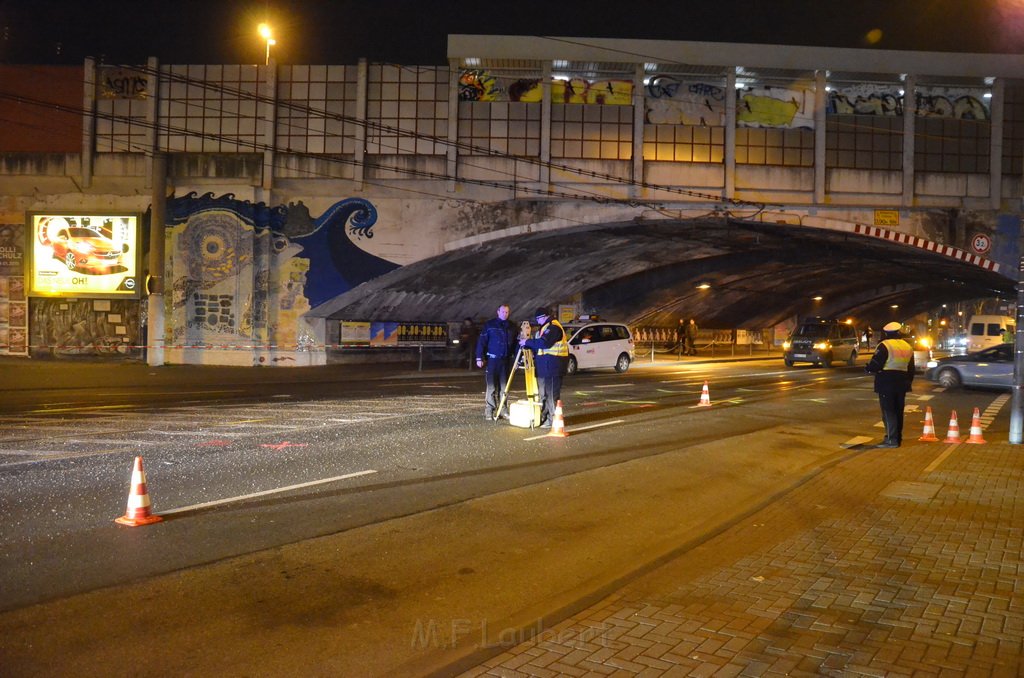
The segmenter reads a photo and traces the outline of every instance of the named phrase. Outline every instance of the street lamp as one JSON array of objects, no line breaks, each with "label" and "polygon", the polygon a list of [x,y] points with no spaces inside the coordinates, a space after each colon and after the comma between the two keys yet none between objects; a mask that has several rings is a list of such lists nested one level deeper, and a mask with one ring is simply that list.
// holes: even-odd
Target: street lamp
[{"label": "street lamp", "polygon": [[259,35],[264,39],[266,46],[266,65],[269,65],[271,46],[276,44],[276,40],[273,39],[271,29],[269,25],[265,23],[261,23],[258,27]]}]

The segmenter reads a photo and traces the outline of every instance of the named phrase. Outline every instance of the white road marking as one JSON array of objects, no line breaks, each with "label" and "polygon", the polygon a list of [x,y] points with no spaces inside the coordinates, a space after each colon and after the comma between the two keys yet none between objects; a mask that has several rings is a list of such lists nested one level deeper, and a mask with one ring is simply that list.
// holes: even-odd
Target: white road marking
[{"label": "white road marking", "polygon": [[871,437],[861,436],[857,436],[846,441],[840,444],[840,448],[848,449],[868,442],[874,439]]},{"label": "white road marking", "polygon": [[[598,423],[589,425],[573,427],[571,430],[565,429],[568,434],[616,424],[624,422],[626,420],[613,420],[611,421]],[[557,437],[546,434],[525,438],[524,441],[531,441],[551,437]]]},{"label": "white road marking", "polygon": [[376,473],[376,470],[367,470],[338,476],[274,489],[218,500],[211,501],[159,512],[158,514],[163,516],[187,512],[209,507],[231,503],[253,498],[285,492],[352,478]]}]

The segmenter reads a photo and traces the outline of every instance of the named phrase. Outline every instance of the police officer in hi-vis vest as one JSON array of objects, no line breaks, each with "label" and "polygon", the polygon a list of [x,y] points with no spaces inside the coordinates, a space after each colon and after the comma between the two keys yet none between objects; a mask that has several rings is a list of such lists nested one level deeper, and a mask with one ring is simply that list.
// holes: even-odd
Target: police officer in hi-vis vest
[{"label": "police officer in hi-vis vest", "polygon": [[564,329],[557,320],[552,318],[547,308],[541,307],[536,310],[535,319],[540,328],[533,339],[521,339],[519,343],[522,347],[533,350],[535,357],[535,370],[538,387],[538,393],[541,403],[541,427],[551,428],[557,402],[560,398],[561,380],[567,366],[569,353],[568,342]]},{"label": "police officer in hi-vis vest", "polygon": [[886,431],[885,439],[875,448],[896,448],[901,446],[904,417],[905,396],[910,390],[915,374],[914,355],[912,346],[900,336],[901,324],[897,322],[891,322],[882,327],[882,339],[864,371],[875,374],[874,390],[878,395],[879,402]]}]

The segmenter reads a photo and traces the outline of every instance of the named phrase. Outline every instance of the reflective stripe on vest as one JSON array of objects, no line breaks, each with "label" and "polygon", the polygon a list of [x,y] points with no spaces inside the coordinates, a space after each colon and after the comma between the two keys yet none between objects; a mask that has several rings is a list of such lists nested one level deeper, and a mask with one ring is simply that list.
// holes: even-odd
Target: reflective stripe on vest
[{"label": "reflective stripe on vest", "polygon": [[909,343],[901,339],[888,339],[881,342],[887,349],[888,357],[882,369],[892,371],[898,371],[907,372],[910,361],[913,356],[913,350]]},{"label": "reflective stripe on vest", "polygon": [[538,333],[538,338],[542,336],[549,325],[553,324],[562,331],[562,338],[549,348],[536,350],[536,355],[551,355],[559,357],[568,357],[569,353],[567,337],[564,329],[557,320],[551,320],[549,323],[543,326]]}]

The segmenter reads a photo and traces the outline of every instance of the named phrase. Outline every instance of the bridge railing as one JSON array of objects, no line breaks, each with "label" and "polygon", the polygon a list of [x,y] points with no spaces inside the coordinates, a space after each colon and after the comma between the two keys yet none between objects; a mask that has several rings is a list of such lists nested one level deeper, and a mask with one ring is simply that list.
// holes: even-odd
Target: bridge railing
[{"label": "bridge railing", "polygon": [[[723,329],[709,328],[698,330],[697,338],[695,343],[698,354],[711,357],[753,355],[759,353],[768,354],[781,350],[773,344],[774,333],[772,329]],[[661,327],[640,326],[631,328],[635,346],[634,351],[636,359],[675,356],[679,358],[683,357],[683,347],[676,337],[676,329],[671,327]]]}]

